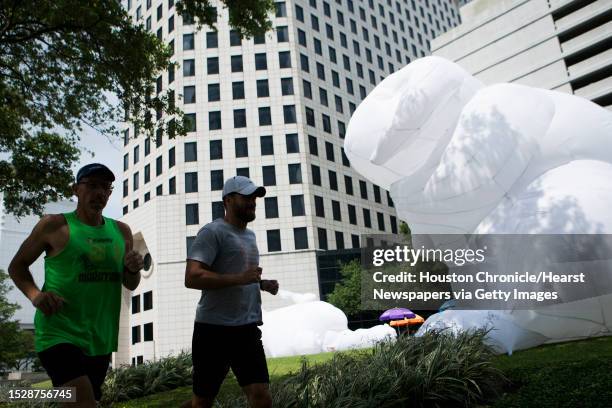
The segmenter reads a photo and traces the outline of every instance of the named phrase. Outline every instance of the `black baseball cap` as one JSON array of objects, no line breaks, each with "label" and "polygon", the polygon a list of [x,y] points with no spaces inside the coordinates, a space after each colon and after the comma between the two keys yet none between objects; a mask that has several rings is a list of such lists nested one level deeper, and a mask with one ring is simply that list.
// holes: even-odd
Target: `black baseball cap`
[{"label": "black baseball cap", "polygon": [[107,177],[110,181],[114,181],[115,177],[112,171],[106,166],[102,164],[98,163],[92,163],[84,166],[77,172],[76,181],[78,184],[82,178],[95,174],[99,174]]}]

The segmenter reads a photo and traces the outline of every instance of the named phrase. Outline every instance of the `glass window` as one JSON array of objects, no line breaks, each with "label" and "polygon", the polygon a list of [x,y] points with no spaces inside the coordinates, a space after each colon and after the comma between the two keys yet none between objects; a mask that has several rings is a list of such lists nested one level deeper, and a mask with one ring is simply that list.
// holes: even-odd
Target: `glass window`
[{"label": "glass window", "polygon": [[210,160],[222,159],[223,158],[222,151],[222,140],[212,140],[209,142],[210,150]]},{"label": "glass window", "polygon": [[378,212],[377,213],[377,217],[378,229],[381,231],[385,231],[384,216],[382,213]]},{"label": "glass window", "polygon": [[327,233],[325,229],[323,228],[317,228],[318,233],[319,249],[327,250],[328,248],[327,237]]},{"label": "glass window", "polygon": [[294,164],[289,164],[288,166],[289,178],[289,183],[292,184],[298,184],[302,182],[301,167],[302,166],[298,163]]},{"label": "glass window", "polygon": [[336,231],[335,234],[336,244],[336,248],[339,249],[343,249],[345,248],[344,239],[344,235],[342,232],[338,231]]},{"label": "glass window", "polygon": [[186,162],[190,162],[197,161],[197,142],[186,142],[184,145],[184,161]]},{"label": "glass window", "polygon": [[195,74],[195,60],[193,59],[188,59],[183,61],[183,76],[186,77],[194,76]]},{"label": "glass window", "polygon": [[353,249],[354,248],[359,248],[360,246],[359,240],[359,236],[354,234],[351,234],[351,240]]},{"label": "glass window", "polygon": [[349,176],[344,175],[345,184],[345,188],[346,194],[353,195],[353,187],[352,178]]},{"label": "glass window", "polygon": [[186,204],[185,208],[186,212],[186,225],[195,225],[199,224],[199,217],[198,206],[197,202],[192,204]]},{"label": "glass window", "polygon": [[291,200],[292,216],[304,216],[305,214],[304,196],[302,195],[291,195]]},{"label": "glass window", "polygon": [[184,89],[184,103],[187,104],[195,103],[196,101],[196,93],[195,86],[185,86]]},{"label": "glass window", "polygon": [[168,152],[168,163],[169,168],[171,168],[175,166],[175,156],[176,158],[175,151],[175,147],[172,147]]},{"label": "glass window", "polygon": [[242,72],[243,70],[243,64],[242,55],[233,55],[235,56],[231,56],[231,72]]},{"label": "glass window", "polygon": [[255,66],[256,70],[266,70],[267,68],[267,61],[266,54],[264,53],[258,53],[256,54],[255,55]]},{"label": "glass window", "polygon": [[163,169],[162,162],[163,161],[162,156],[160,156],[156,158],[156,176],[158,176],[162,173]]},{"label": "glass window", "polygon": [[229,37],[230,35],[230,46],[240,46],[242,41],[242,39],[238,31],[234,30],[230,30]]},{"label": "glass window", "polygon": [[272,165],[268,166],[262,166],[263,182],[264,186],[271,186],[276,185],[275,167]]},{"label": "glass window", "polygon": [[246,168],[237,168],[236,171],[236,175],[245,177],[250,178],[250,171],[248,167],[244,167]]},{"label": "glass window", "polygon": [[285,2],[276,2],[275,5],[275,12],[276,10],[275,16],[278,17],[287,17],[286,5]]},{"label": "glass window", "polygon": [[233,111],[234,121],[234,128],[242,128],[247,126],[246,121],[246,113],[245,109],[236,109]]},{"label": "glass window", "polygon": [[212,170],[211,173],[211,190],[222,190],[223,188],[224,181],[223,176],[223,170]]},{"label": "glass window", "polygon": [[281,87],[282,95],[292,95],[294,94],[293,85],[293,80],[290,76],[289,78],[281,78]]},{"label": "glass window", "polygon": [[331,190],[338,191],[338,187],[337,176],[335,171],[329,170],[328,172],[330,188]]},{"label": "glass window", "polygon": [[303,88],[304,96],[307,98],[312,99],[312,91],[310,82],[303,80]]},{"label": "glass window", "polygon": [[277,218],[279,217],[277,197],[266,197],[264,198],[265,208],[265,217],[268,218]]},{"label": "glass window", "polygon": [[169,194],[172,195],[176,194],[176,179],[177,178],[173,177],[169,179]]},{"label": "glass window", "polygon": [[316,137],[310,135],[308,136],[309,142],[309,153],[312,155],[318,156],[318,146]]},{"label": "glass window", "polygon": [[358,225],[357,224],[356,208],[354,205],[348,204],[348,210],[349,220],[350,224],[354,225]]},{"label": "glass window", "polygon": [[315,207],[315,216],[320,217],[324,218],[325,217],[324,204],[323,198],[315,195],[314,197]]},{"label": "glass window", "polygon": [[313,184],[320,186],[321,186],[321,178],[320,169],[319,167],[315,165],[311,165],[312,176],[312,180]]},{"label": "glass window", "polygon": [[218,46],[218,33],[216,32],[207,32],[206,35],[206,47],[209,48],[217,48]]},{"label": "glass window", "polygon": [[307,47],[307,39],[306,34],[303,30],[299,29],[298,30],[298,41],[299,45],[306,47]]},{"label": "glass window", "polygon": [[298,135],[297,133],[294,133],[290,134],[286,134],[286,141],[287,153],[299,153],[299,146]]},{"label": "glass window", "polygon": [[211,75],[212,74],[218,74],[219,72],[219,62],[218,57],[210,57],[208,58],[207,59],[207,74]]},{"label": "glass window", "polygon": [[314,127],[315,127],[315,122],[314,111],[310,108],[306,107],[305,109],[306,115],[306,119],[307,125]]},{"label": "glass window", "polygon": [[298,228],[294,228],[294,240],[295,248],[296,250],[303,249],[308,249],[308,244],[307,229],[304,227],[300,227]]},{"label": "glass window", "polygon": [[315,38],[314,41],[314,50],[317,55],[323,55],[322,52],[322,48],[321,41]]},{"label": "glass window", "polygon": [[208,84],[208,100],[209,102],[218,101],[220,100],[220,84]]},{"label": "glass window", "polygon": [[304,16],[302,7],[298,6],[300,5],[295,5],[295,9],[296,15],[297,20],[304,22]]},{"label": "glass window", "polygon": [[257,96],[260,97],[269,97],[269,89],[268,80],[266,79],[260,79],[259,81],[258,79],[256,83],[257,87]]},{"label": "glass window", "polygon": [[316,64],[317,70],[317,74],[318,78],[324,81],[325,79],[325,69],[322,63],[317,62]]},{"label": "glass window", "polygon": [[140,295],[135,295],[137,296],[132,296],[131,301],[131,313],[134,314],[139,313],[140,311]]},{"label": "glass window", "polygon": [[184,114],[184,125],[187,132],[194,132],[197,130],[196,123],[196,114],[194,113]]},{"label": "glass window", "polygon": [[330,118],[328,115],[322,114],[322,116],[323,130],[328,133],[331,133],[331,123]]},{"label": "glass window", "polygon": [[259,125],[262,126],[266,126],[271,125],[271,114],[270,107],[261,107],[259,108],[258,109],[259,121]]},{"label": "glass window", "polygon": [[365,227],[370,228],[371,228],[371,224],[370,211],[369,209],[363,209],[364,225]]},{"label": "glass window", "polygon": [[280,68],[291,68],[291,64],[290,53],[289,51],[283,51],[279,52],[279,64]]},{"label": "glass window", "polygon": [[295,105],[285,105],[283,107],[284,123],[288,124],[291,123],[296,123],[296,118]]},{"label": "glass window", "polygon": [[187,172],[189,173],[185,173],[185,193],[189,193],[198,192],[198,181],[197,172]]},{"label": "glass window", "polygon": [[324,89],[323,88],[319,88],[319,92],[320,102],[323,106],[328,106],[328,100],[327,91]]},{"label": "glass window", "polygon": [[141,341],[140,334],[140,326],[132,326],[132,334],[131,336],[132,340],[132,344],[135,344],[140,342]]},{"label": "glass window", "polygon": [[300,66],[303,71],[308,72],[309,72],[309,63],[308,58],[306,55],[302,54],[300,54]]},{"label": "glass window", "polygon": [[193,50],[194,48],[194,34],[184,34],[183,37],[183,50]]},{"label": "glass window", "polygon": [[269,135],[267,136],[261,136],[260,139],[261,151],[261,155],[274,155],[273,137]]},{"label": "glass window", "polygon": [[361,198],[367,200],[368,198],[367,189],[367,185],[365,181],[361,180],[359,182]]},{"label": "glass window", "polygon": [[333,219],[336,221],[341,221],[341,217],[340,202],[335,200],[332,200],[332,211]]},{"label": "glass window", "polygon": [[232,82],[232,95],[234,100],[241,99],[245,99],[244,82],[240,81],[238,82]]},{"label": "glass window", "polygon": [[318,19],[315,15],[311,15],[311,25],[312,27],[315,31],[319,31],[319,23]]},{"label": "glass window", "polygon": [[236,156],[237,158],[244,157],[248,157],[248,147],[247,138],[236,138],[235,141],[235,146]]},{"label": "glass window", "polygon": [[221,121],[221,112],[219,111],[212,111],[214,112],[209,112],[209,130],[216,130],[221,129],[222,126]]},{"label": "glass window", "polygon": [[214,220],[219,218],[223,218],[225,214],[224,206],[222,201],[214,201],[216,202],[212,202],[212,220]]},{"label": "glass window", "polygon": [[335,161],[333,144],[329,142],[325,142],[326,150],[326,156],[327,160],[334,162]]},{"label": "glass window", "polygon": [[279,228],[274,230],[269,230],[265,232],[267,232],[267,236],[268,252],[272,252],[281,251],[281,243],[280,232]]},{"label": "glass window", "polygon": [[373,185],[374,197],[375,202],[380,203],[381,203],[381,194],[380,187],[376,185]]},{"label": "glass window", "polygon": [[280,42],[288,42],[289,40],[289,36],[288,27],[286,26],[281,26],[276,28],[277,34],[277,41]]}]

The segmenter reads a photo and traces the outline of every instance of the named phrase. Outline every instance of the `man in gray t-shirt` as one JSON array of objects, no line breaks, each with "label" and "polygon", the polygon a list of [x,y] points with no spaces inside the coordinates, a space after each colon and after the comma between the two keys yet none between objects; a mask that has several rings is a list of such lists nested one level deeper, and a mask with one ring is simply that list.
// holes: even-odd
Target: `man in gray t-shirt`
[{"label": "man in gray t-shirt", "polygon": [[248,399],[250,407],[270,407],[269,377],[259,327],[262,323],[260,289],[275,295],[278,291],[278,282],[274,280],[262,280],[255,234],[245,226],[255,219],[255,199],[266,194],[265,187],[257,187],[248,177],[236,176],[225,181],[223,192],[225,216],[205,225],[199,232],[188,253],[185,280],[186,287],[203,291],[197,307],[192,346],[193,374],[193,398],[183,406],[202,407],[211,407],[222,383],[231,367]]}]

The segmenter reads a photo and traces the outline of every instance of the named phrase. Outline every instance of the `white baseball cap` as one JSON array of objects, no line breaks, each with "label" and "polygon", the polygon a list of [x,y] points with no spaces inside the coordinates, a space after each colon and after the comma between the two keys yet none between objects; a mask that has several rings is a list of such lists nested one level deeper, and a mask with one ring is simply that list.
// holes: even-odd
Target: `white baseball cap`
[{"label": "white baseball cap", "polygon": [[265,188],[261,186],[256,186],[254,182],[248,178],[244,176],[235,176],[226,180],[223,189],[223,197],[231,193],[236,193],[247,196],[255,193],[257,197],[261,197],[265,196],[266,192]]}]

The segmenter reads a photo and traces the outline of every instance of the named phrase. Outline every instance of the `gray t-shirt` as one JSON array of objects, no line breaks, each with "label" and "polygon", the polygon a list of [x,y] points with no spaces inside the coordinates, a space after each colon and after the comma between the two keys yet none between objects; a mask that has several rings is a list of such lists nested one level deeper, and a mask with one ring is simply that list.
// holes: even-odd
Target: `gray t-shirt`
[{"label": "gray t-shirt", "polygon": [[[223,218],[219,218],[201,228],[188,252],[188,259],[199,261],[209,266],[213,272],[221,274],[238,274],[259,265],[259,255],[254,232],[248,229],[242,230],[226,222]],[[198,322],[228,326],[235,326],[253,323],[261,324],[262,320],[260,287],[258,283],[234,286],[218,289],[204,289],[197,307],[195,320]]]}]

